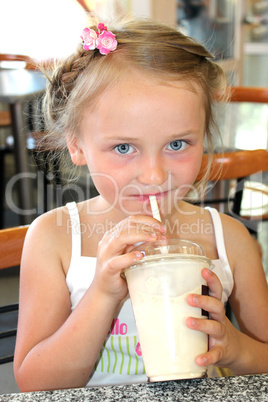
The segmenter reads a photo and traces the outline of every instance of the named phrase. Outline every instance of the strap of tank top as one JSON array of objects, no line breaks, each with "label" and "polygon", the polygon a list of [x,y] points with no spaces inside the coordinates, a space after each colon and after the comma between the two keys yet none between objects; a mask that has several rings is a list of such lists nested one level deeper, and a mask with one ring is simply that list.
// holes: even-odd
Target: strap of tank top
[{"label": "strap of tank top", "polygon": [[229,263],[227,257],[224,239],[221,219],[218,211],[214,208],[208,207],[204,207],[210,212],[212,219],[214,228],[216,243],[219,259],[224,261],[225,263],[229,265]]},{"label": "strap of tank top", "polygon": [[71,221],[72,235],[72,258],[74,257],[81,256],[81,234],[80,221],[79,212],[77,206],[75,202],[71,202],[66,204],[67,207],[69,211]]},{"label": "strap of tank top", "polygon": [[232,290],[234,285],[234,280],[231,268],[229,264],[229,263],[226,251],[224,239],[223,230],[221,219],[219,213],[215,208],[208,207],[204,208],[206,209],[210,212],[212,219],[214,227],[215,236],[217,249],[219,258],[223,265],[223,267],[228,278],[230,290]]}]

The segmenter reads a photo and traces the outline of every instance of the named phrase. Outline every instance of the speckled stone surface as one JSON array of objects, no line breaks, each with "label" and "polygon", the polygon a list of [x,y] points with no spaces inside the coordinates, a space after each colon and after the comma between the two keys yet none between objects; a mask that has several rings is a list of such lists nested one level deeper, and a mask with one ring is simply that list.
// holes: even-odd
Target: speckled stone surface
[{"label": "speckled stone surface", "polygon": [[125,401],[137,401],[148,402],[154,401],[158,402],[179,401],[211,401],[215,402],[219,401],[223,402],[234,401],[240,402],[251,401],[268,401],[268,374],[263,375],[255,375],[232,377],[208,379],[200,379],[140,384],[88,388],[26,393],[5,395],[0,396],[0,402],[27,402],[38,401],[42,402],[59,401],[69,402],[70,401],[99,401],[103,402],[124,400]]}]

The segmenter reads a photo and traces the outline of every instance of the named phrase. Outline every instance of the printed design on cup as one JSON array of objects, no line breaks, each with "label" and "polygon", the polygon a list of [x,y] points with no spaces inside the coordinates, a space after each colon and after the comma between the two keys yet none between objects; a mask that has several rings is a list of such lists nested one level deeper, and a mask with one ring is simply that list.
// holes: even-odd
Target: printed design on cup
[{"label": "printed design on cup", "polygon": [[119,318],[115,318],[112,322],[106,341],[104,342],[102,350],[100,351],[99,358],[95,365],[95,371],[105,373],[116,374],[123,375],[121,374],[136,375],[145,374],[145,368],[141,354],[140,344],[138,341],[137,336],[128,335],[128,327],[126,322],[120,322]]},{"label": "printed design on cup", "polygon": [[[207,296],[209,295],[209,290],[208,286],[204,285],[202,285],[201,290],[201,294]],[[201,309],[202,311],[202,316],[208,317],[209,319],[209,313],[205,310]]]}]

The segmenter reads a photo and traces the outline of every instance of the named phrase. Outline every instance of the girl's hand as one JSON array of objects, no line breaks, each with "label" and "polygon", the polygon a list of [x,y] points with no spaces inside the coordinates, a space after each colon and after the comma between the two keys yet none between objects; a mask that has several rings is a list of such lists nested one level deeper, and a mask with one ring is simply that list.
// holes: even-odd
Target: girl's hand
[{"label": "girl's hand", "polygon": [[217,276],[211,271],[206,268],[202,270],[202,276],[207,282],[210,291],[208,296],[197,295],[193,294],[189,295],[187,301],[192,306],[201,308],[208,311],[211,319],[199,319],[191,317],[187,318],[186,323],[189,328],[203,332],[209,335],[209,351],[197,357],[196,362],[199,366],[216,365],[220,367],[231,367],[236,358],[240,352],[239,333],[231,323],[226,316],[224,307],[221,301],[222,293],[222,286]]},{"label": "girl's hand", "polygon": [[114,228],[106,232],[99,244],[98,248],[96,274],[93,283],[100,290],[105,294],[119,301],[123,300],[126,296],[128,291],[126,282],[121,275],[121,271],[125,268],[133,264],[144,256],[139,252],[132,251],[136,243],[141,242],[151,242],[160,239],[166,239],[165,232],[165,226],[160,222],[150,216],[140,216],[131,216],[118,223]]}]

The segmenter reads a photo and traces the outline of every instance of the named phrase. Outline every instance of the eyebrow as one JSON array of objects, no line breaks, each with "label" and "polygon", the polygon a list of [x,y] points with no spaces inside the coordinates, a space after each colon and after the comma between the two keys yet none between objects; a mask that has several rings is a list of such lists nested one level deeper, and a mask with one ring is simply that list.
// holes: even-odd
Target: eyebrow
[{"label": "eyebrow", "polygon": [[192,135],[200,135],[202,133],[202,129],[191,129],[193,130],[188,130],[179,134],[180,133],[177,133],[171,134],[170,138],[179,139],[182,137],[186,137]]},{"label": "eyebrow", "polygon": [[[176,133],[169,135],[169,140],[175,139],[179,139],[183,137],[186,137],[192,135],[198,135],[202,133],[202,130],[200,129],[194,129],[192,130],[187,130],[187,131],[180,134],[178,133]],[[111,136],[106,138],[107,141],[116,141],[126,143],[131,142],[129,143],[138,141],[141,139],[134,137],[120,137],[114,136],[116,137]]]},{"label": "eyebrow", "polygon": [[115,141],[127,143],[130,142],[138,141],[138,138],[132,137],[123,137],[111,136],[105,139],[108,141]]}]

